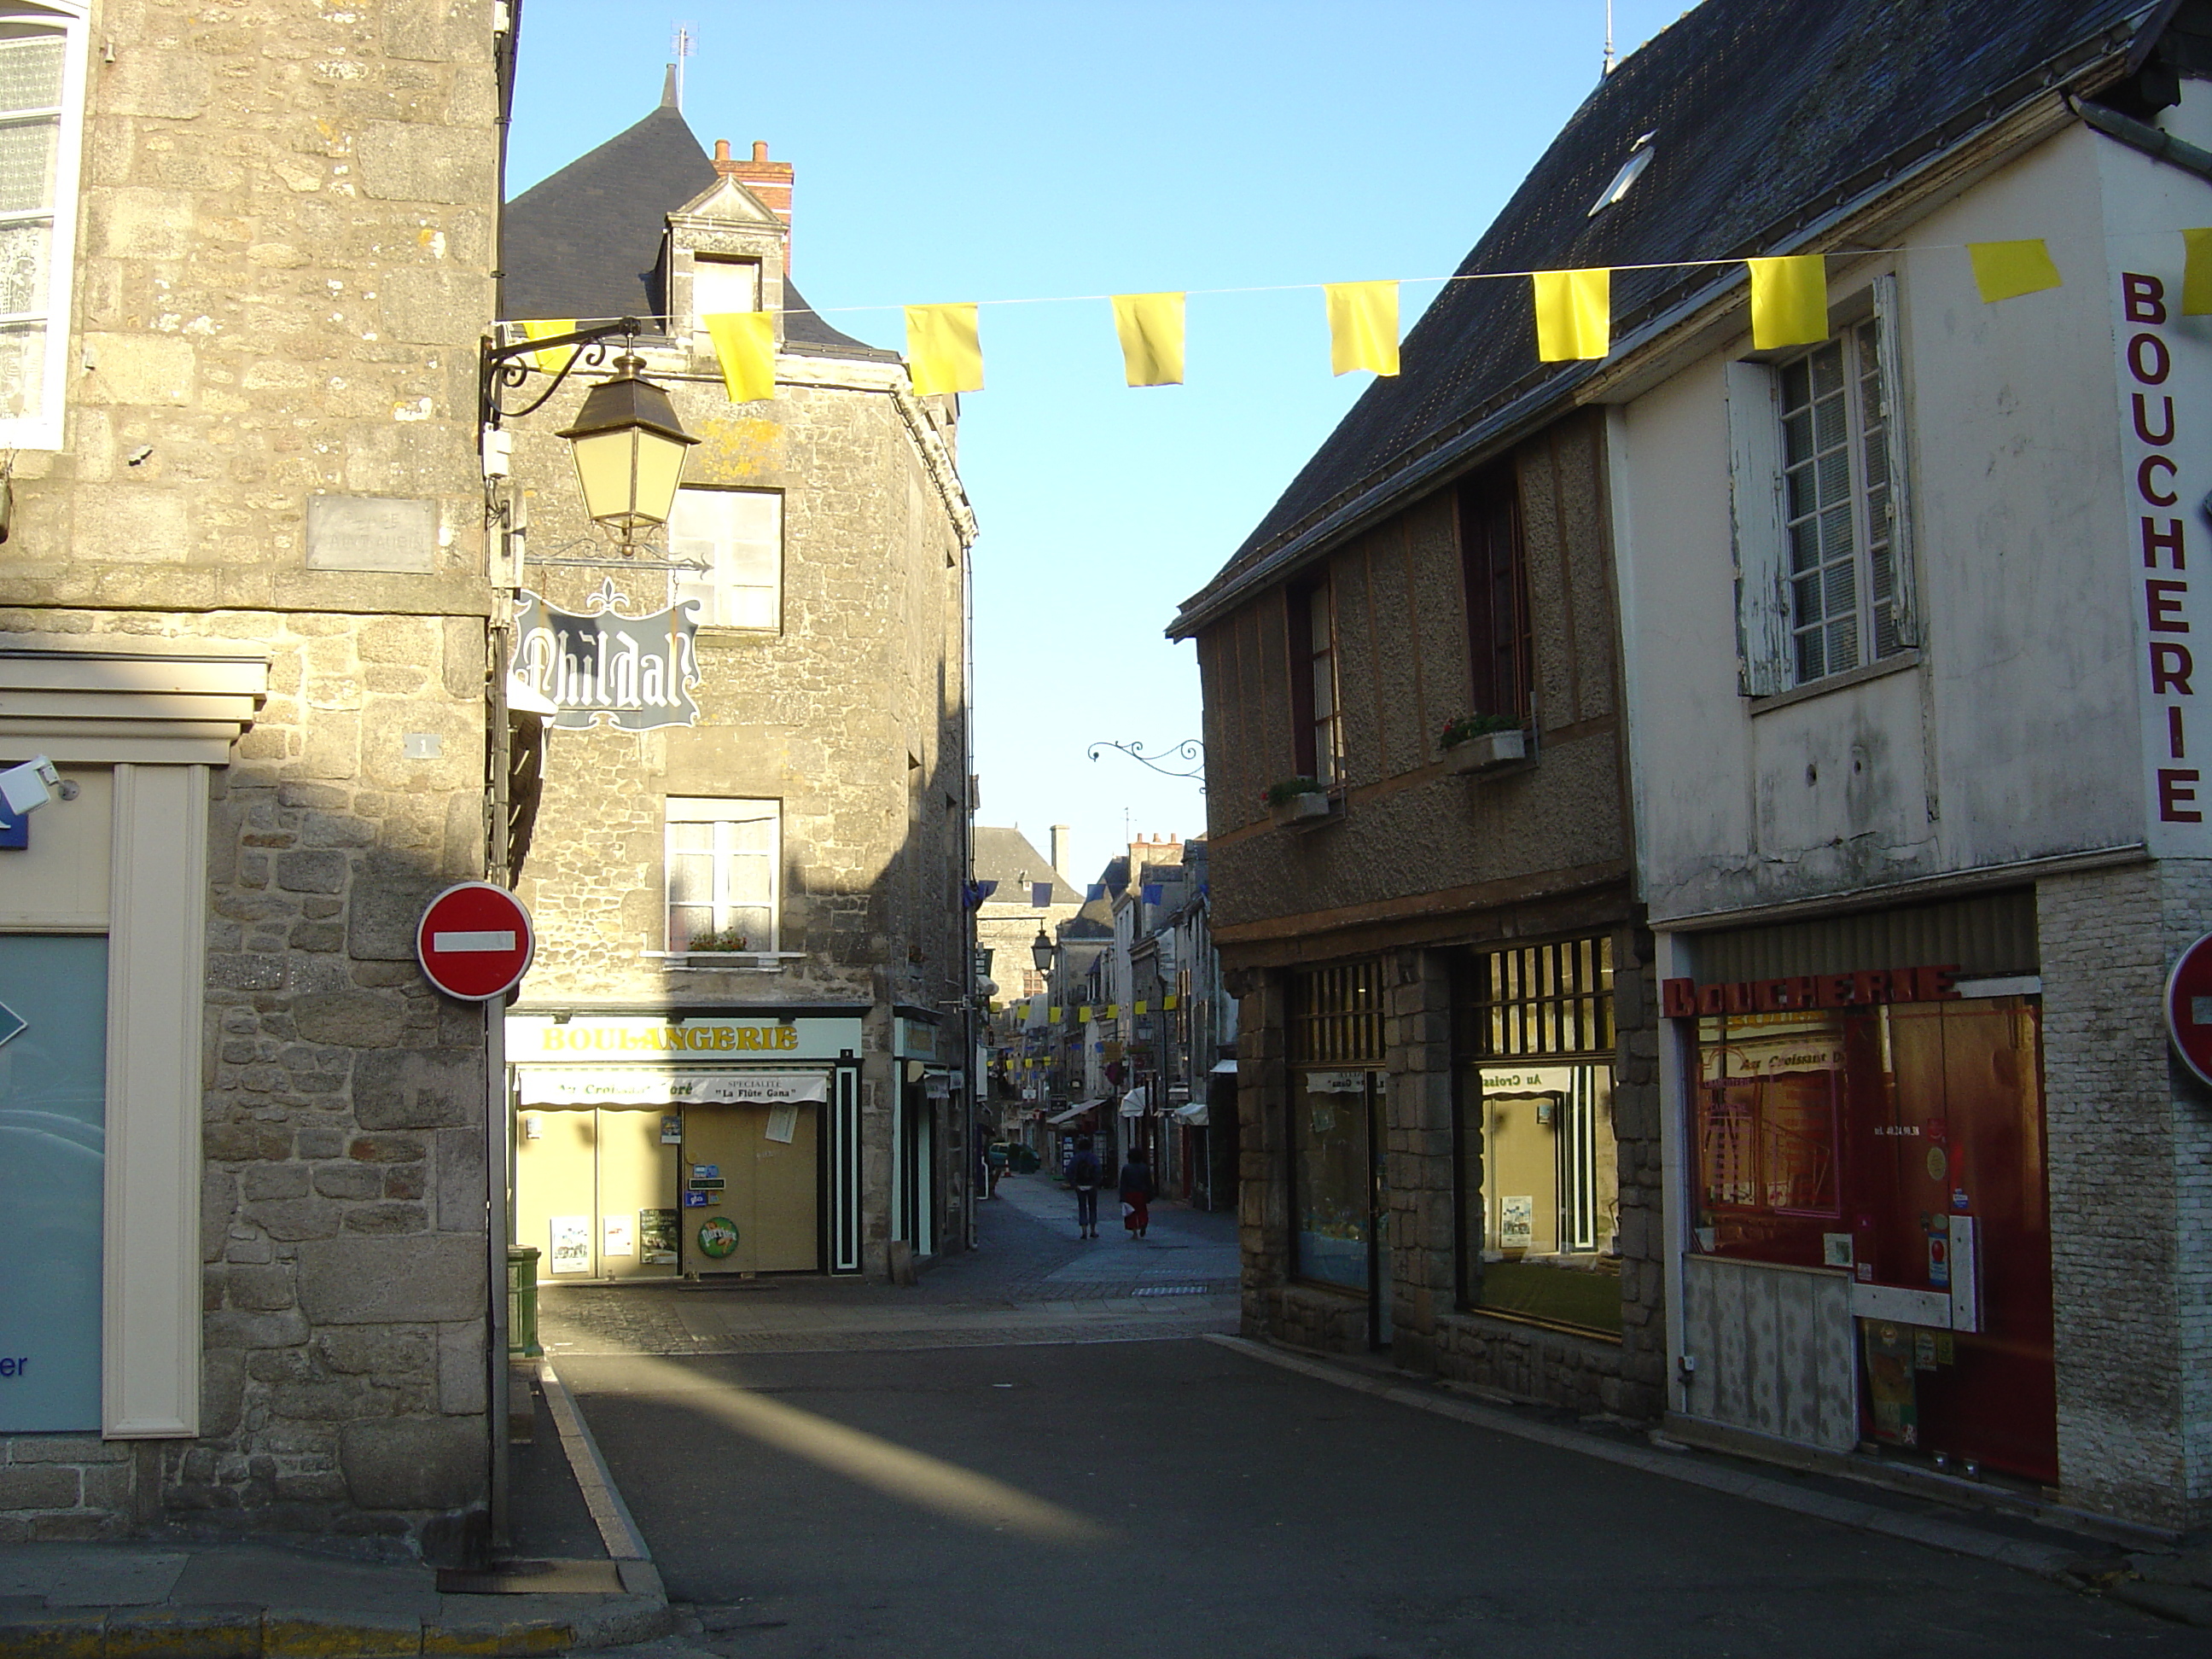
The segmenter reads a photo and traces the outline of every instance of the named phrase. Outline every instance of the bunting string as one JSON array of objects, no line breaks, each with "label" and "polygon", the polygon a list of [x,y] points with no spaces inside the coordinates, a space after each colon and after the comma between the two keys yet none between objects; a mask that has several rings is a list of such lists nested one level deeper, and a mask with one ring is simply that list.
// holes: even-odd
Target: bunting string
[{"label": "bunting string", "polygon": [[[1529,283],[1539,360],[1547,362],[1602,360],[1612,351],[1611,289],[1613,273],[1743,266],[1747,272],[1753,349],[1769,350],[1818,343],[1830,337],[1826,254],[1685,259],[1577,269],[1455,273],[1451,276],[1353,283],[1258,285],[1143,294],[1063,295],[904,306],[906,361],[917,395],[979,392],[986,384],[979,313],[984,307],[1107,301],[1130,387],[1175,386],[1185,383],[1187,297],[1317,290],[1322,295],[1333,374],[1364,371],[1383,378],[1400,372],[1399,295],[1403,285],[1502,281]],[[1979,301],[1992,305],[2063,286],[2063,278],[2044,239],[2021,240],[1906,248],[1854,249],[1835,256],[1859,259],[1886,253],[1964,252]],[[757,402],[775,396],[775,313],[721,313],[702,319],[732,402]],[[2181,314],[2212,316],[2212,228],[2181,230],[2185,252]],[[576,319],[532,320],[514,325],[526,340],[576,330]],[[791,314],[839,315],[895,308],[866,305],[795,309]],[[574,348],[535,353],[538,368],[556,373]]]}]

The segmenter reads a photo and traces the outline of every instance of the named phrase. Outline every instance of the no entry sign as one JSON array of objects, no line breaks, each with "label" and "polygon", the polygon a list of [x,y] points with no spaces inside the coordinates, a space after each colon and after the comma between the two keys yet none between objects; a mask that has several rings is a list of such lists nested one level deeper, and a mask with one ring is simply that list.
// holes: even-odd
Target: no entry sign
[{"label": "no entry sign", "polygon": [[2166,1017],[2173,1046],[2198,1078],[2212,1085],[2212,934],[2206,934],[2185,951],[2169,974],[2165,995]]},{"label": "no entry sign", "polygon": [[486,882],[467,882],[447,889],[430,902],[417,927],[418,957],[425,975],[438,989],[459,1000],[485,1000],[502,995],[515,986],[528,969],[534,951],[534,934],[527,911],[508,891]]}]

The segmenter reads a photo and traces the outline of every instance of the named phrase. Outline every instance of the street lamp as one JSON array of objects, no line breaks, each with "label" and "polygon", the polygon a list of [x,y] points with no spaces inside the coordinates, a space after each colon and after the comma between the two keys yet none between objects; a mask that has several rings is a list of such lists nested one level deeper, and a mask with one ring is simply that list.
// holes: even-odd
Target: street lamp
[{"label": "street lamp", "polygon": [[640,376],[644,360],[627,351],[615,360],[616,374],[593,386],[585,398],[574,424],[556,434],[570,442],[578,480],[590,518],[620,532],[626,546],[639,530],[665,524],[672,509],[688,448],[701,441],[684,431],[665,390]]},{"label": "street lamp", "polygon": [[1047,973],[1052,965],[1054,948],[1041,924],[1039,933],[1032,945],[1031,952],[1034,966],[1040,974]]}]

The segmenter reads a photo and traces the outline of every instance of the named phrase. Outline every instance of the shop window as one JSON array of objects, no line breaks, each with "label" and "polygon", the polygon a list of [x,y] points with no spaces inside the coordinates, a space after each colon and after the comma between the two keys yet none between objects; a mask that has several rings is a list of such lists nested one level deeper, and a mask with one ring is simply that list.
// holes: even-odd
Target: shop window
[{"label": "shop window", "polygon": [[1614,1042],[1612,940],[1601,937],[1482,952],[1472,961],[1461,1000],[1460,1048],[1467,1060],[1460,1090],[1458,1127],[1463,1299],[1471,1307],[1551,1325],[1611,1334],[1620,1331],[1619,1162],[1613,1106]]},{"label": "shop window", "polygon": [[672,602],[694,601],[699,625],[775,632],[781,628],[781,583],[783,559],[783,498],[781,492],[689,487],[679,489],[667,530],[671,560],[697,562],[703,569],[672,573]]},{"label": "shop window", "polygon": [[1292,1070],[1291,1135],[1294,1270],[1297,1277],[1374,1296],[1383,1276],[1379,1250],[1382,1197],[1379,1185],[1378,1135],[1383,1048],[1380,963],[1371,961],[1300,971],[1292,979],[1290,1042]]},{"label": "shop window", "polygon": [[780,844],[780,805],[777,801],[671,797],[666,803],[667,949],[671,951],[772,951],[778,950]]},{"label": "shop window", "polygon": [[59,447],[78,179],[78,131],[81,125],[84,23],[55,9],[0,3],[0,445],[53,448]]},{"label": "shop window", "polygon": [[1530,714],[1531,654],[1525,559],[1514,469],[1507,463],[1486,470],[1462,487],[1458,497],[1459,533],[1468,623],[1473,714],[1526,720]]},{"label": "shop window", "polygon": [[1845,1033],[1840,1015],[1772,1013],[1713,1017],[1700,1022],[1697,1125],[1701,1200],[1700,1242],[1709,1249],[1757,1253],[1818,1230],[1810,1224],[1839,1211],[1838,1152],[1840,1079],[1844,1067]]},{"label": "shop window", "polygon": [[1298,774],[1331,786],[1340,780],[1341,757],[1341,733],[1333,599],[1330,584],[1324,579],[1292,590],[1288,597],[1295,767]]}]

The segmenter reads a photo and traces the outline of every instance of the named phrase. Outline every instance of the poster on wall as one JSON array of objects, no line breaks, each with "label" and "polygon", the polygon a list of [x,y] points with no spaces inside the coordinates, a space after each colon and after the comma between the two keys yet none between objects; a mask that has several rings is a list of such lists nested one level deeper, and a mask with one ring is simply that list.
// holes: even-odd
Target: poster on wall
[{"label": "poster on wall", "polygon": [[679,1211],[671,1208],[650,1208],[639,1211],[637,1231],[641,1261],[647,1265],[676,1265],[678,1259],[678,1233]]},{"label": "poster on wall", "polygon": [[770,1108],[764,1132],[766,1140],[786,1145],[792,1144],[794,1139],[798,1112],[796,1105],[781,1104]]},{"label": "poster on wall", "polygon": [[635,1250],[632,1219],[626,1215],[609,1215],[604,1218],[601,1251],[603,1257],[630,1257]]},{"label": "poster on wall", "polygon": [[587,1216],[556,1216],[549,1218],[550,1246],[548,1266],[550,1273],[588,1273],[591,1268],[591,1218]]},{"label": "poster on wall", "polygon": [[1502,1195],[1499,1200],[1499,1248],[1507,1249],[1532,1248],[1534,1241],[1534,1199],[1533,1195]]}]

